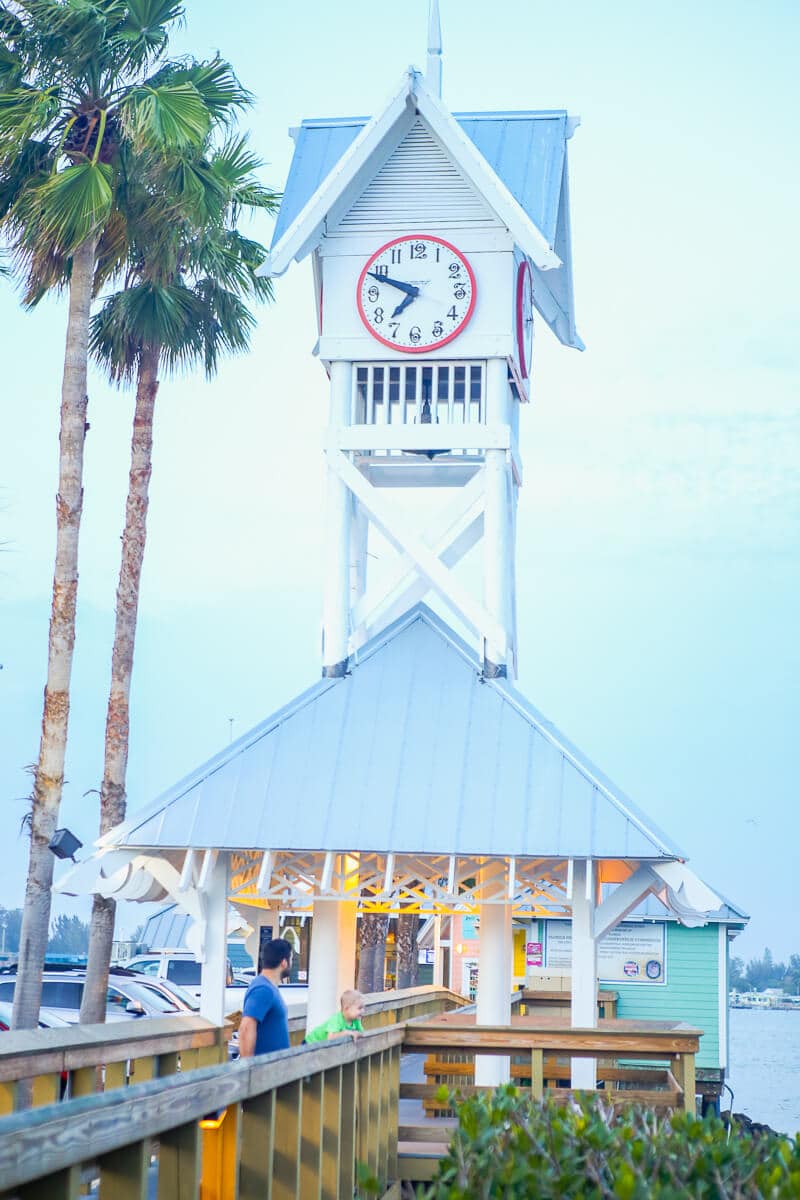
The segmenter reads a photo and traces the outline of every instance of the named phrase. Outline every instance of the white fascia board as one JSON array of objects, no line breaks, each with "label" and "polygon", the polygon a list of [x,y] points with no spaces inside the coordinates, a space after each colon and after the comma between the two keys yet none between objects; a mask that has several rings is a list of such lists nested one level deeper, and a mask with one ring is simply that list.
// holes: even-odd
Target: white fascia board
[{"label": "white fascia board", "polygon": [[417,74],[413,79],[418,110],[461,170],[511,232],[520,248],[543,271],[555,269],[562,265],[559,257],[549,245],[545,237],[519,204],[442,103],[430,92],[421,76]]},{"label": "white fascia board", "polygon": [[327,434],[325,448],[352,451],[403,450],[422,452],[428,449],[444,451],[455,449],[486,450],[509,450],[512,444],[510,426],[505,424],[457,424],[433,423],[428,425],[358,425],[332,428]]},{"label": "white fascia board", "polygon": [[405,71],[401,84],[381,113],[369,120],[286,231],[265,262],[258,270],[258,275],[279,276],[286,271],[293,259],[300,258],[312,248],[329,213],[343,193],[356,179],[359,172],[378,148],[392,128],[414,105],[412,92],[414,81],[413,72]]}]

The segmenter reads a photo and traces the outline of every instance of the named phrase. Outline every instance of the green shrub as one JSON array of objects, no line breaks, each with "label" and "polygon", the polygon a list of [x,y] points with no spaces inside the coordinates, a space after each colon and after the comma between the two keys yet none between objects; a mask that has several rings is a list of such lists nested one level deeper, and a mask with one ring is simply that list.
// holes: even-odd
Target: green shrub
[{"label": "green shrub", "polygon": [[696,1119],[679,1112],[664,1118],[635,1105],[614,1113],[594,1096],[564,1104],[548,1099],[537,1103],[510,1086],[457,1103],[458,1125],[449,1150],[425,1196],[426,1200],[543,1200],[571,1197],[623,1200],[748,1200],[765,1197],[781,1200],[800,1197],[800,1136],[794,1142],[776,1135],[752,1136],[726,1128],[717,1118]]}]

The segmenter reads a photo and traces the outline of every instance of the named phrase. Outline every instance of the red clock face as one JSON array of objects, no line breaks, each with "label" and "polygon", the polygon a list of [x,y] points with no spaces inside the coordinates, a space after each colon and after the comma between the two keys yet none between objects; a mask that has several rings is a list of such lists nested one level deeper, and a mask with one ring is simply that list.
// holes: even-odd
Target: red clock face
[{"label": "red clock face", "polygon": [[474,273],[466,257],[451,244],[437,237],[422,234],[397,238],[381,247],[368,259],[359,276],[356,299],[361,319],[371,335],[388,347],[403,353],[426,353],[453,340],[463,331],[472,316],[476,299],[476,285]]},{"label": "red clock face", "polygon": [[533,336],[533,281],[529,262],[525,260],[519,264],[517,276],[516,305],[516,326],[518,357],[521,379],[528,379],[530,374]]}]

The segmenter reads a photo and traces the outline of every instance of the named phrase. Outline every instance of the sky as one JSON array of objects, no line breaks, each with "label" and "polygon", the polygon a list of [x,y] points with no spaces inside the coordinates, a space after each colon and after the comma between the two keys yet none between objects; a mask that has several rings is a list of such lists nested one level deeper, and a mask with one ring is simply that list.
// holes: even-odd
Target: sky
[{"label": "sky", "polygon": [[[566,350],[540,325],[534,354],[533,403],[521,413],[524,476],[518,527],[520,690],[684,848],[695,871],[753,918],[733,951],[744,958],[800,952],[797,785],[800,574],[798,267],[797,49],[800,13],[795,3],[727,1],[548,5],[514,0],[441,0],[444,47],[443,98],[452,111],[565,108],[583,120],[569,147],[577,322],[587,351]],[[250,355],[227,363],[211,383],[198,376],[163,383],[158,397],[153,482],[133,692],[128,797],[132,812],[315,680],[320,670],[323,432],[328,382],[311,352],[316,337],[309,260],[277,280],[274,305],[262,308]],[[38,750],[54,545],[59,401],[66,305],[56,298],[25,314],[9,285],[0,285],[0,789],[6,832],[0,851],[0,905],[22,904],[28,845],[18,831]],[[293,150],[286,130],[305,117],[369,114],[382,107],[409,62],[424,68],[427,3],[417,0],[401,9],[355,1],[286,5],[230,0],[223,23],[213,0],[187,0],[187,21],[174,47],[201,57],[220,49],[258,100],[243,122],[265,164],[261,178],[280,190]],[[116,579],[126,486],[132,399],[93,374],[90,388],[78,627],[62,820],[88,844],[96,835]],[[140,922],[141,907],[126,905],[118,925],[125,934]],[[54,911],[89,912],[87,904],[59,899]],[[250,231],[268,242],[268,221]]]}]

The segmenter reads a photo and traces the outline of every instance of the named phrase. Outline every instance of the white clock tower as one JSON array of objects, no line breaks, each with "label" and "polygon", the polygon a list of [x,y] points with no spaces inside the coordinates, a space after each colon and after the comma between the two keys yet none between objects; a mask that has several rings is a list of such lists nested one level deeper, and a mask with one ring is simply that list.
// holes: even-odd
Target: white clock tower
[{"label": "white clock tower", "polygon": [[[371,119],[309,119],[293,132],[296,148],[265,274],[281,275],[293,260],[312,255],[319,329],[317,352],[330,377],[330,418],[325,447],[327,466],[327,538],[323,624],[323,675],[343,676],[365,642],[432,590],[475,639],[486,677],[516,675],[515,551],[517,495],[522,476],[517,437],[521,405],[530,399],[533,326],[540,318],[564,344],[582,349],[573,318],[566,145],[578,122],[562,111],[450,113],[441,101],[441,44],[437,3],[433,0],[429,25],[428,67],[425,76],[410,67],[384,110]],[[455,568],[482,538],[482,594],[472,595]],[[394,563],[376,580],[367,551],[372,527],[397,551]],[[424,528],[415,527],[403,499],[407,489],[435,489]]]}]

